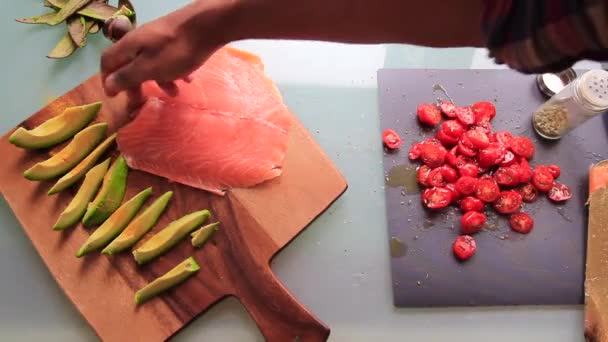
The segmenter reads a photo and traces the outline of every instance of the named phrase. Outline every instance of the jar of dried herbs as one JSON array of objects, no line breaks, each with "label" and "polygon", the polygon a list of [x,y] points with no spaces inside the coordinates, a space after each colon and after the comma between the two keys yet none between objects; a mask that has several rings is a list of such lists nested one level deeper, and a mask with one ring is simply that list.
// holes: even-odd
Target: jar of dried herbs
[{"label": "jar of dried herbs", "polygon": [[549,139],[559,139],[565,134],[594,116],[608,110],[608,71],[598,69],[588,71],[576,79],[538,108],[532,116],[533,127],[538,134],[544,138]]}]

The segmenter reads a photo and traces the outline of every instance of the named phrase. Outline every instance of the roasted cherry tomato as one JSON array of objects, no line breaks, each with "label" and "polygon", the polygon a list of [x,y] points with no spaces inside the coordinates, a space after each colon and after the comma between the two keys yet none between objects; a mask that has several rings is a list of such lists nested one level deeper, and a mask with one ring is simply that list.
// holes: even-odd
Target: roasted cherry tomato
[{"label": "roasted cherry tomato", "polygon": [[422,165],[418,168],[417,173],[417,179],[420,184],[424,186],[429,186],[429,176],[432,169],[428,166],[426,165]]},{"label": "roasted cherry tomato", "polygon": [[461,196],[461,195],[457,190],[455,186],[455,183],[447,183],[445,186],[445,188],[449,190],[451,193],[451,202],[453,203],[459,200]]},{"label": "roasted cherry tomato", "polygon": [[447,120],[442,123],[442,128],[441,128],[445,133],[451,137],[458,138],[460,138],[464,132],[465,131],[465,127],[457,120]]},{"label": "roasted cherry tomato", "polygon": [[447,151],[441,144],[437,145],[428,143],[422,146],[421,152],[421,156],[423,163],[431,167],[432,168],[436,168],[444,164]]},{"label": "roasted cherry tomato", "polygon": [[461,219],[461,229],[462,233],[467,234],[473,234],[478,232],[482,229],[485,224],[487,220],[486,215],[482,213],[475,211],[469,211],[464,214]]},{"label": "roasted cherry tomato", "polygon": [[553,201],[558,202],[566,201],[572,197],[572,191],[567,185],[559,183],[555,183],[548,193],[548,197]]},{"label": "roasted cherry tomato", "polygon": [[458,107],[456,110],[456,114],[458,119],[464,124],[468,127],[469,126],[474,124],[475,122],[475,116],[471,108],[469,107]]},{"label": "roasted cherry tomato", "polygon": [[513,164],[517,162],[517,159],[516,159],[514,154],[510,151],[506,151],[504,155],[503,159],[500,163],[501,166],[508,166]]},{"label": "roasted cherry tomato", "polygon": [[402,143],[402,141],[400,137],[394,130],[390,129],[386,129],[383,133],[382,137],[383,139],[384,145],[390,149],[396,149],[400,147]]},{"label": "roasted cherry tomato", "polygon": [[408,158],[411,160],[415,160],[419,158],[421,154],[421,152],[422,144],[418,143],[414,143],[411,147],[409,152],[408,154]]},{"label": "roasted cherry tomato", "polygon": [[430,186],[439,187],[441,187],[445,185],[445,181],[442,175],[442,167],[437,167],[439,168],[432,169],[429,174],[428,178],[428,182]]},{"label": "roasted cherry tomato", "polygon": [[483,212],[485,206],[484,202],[479,199],[475,197],[469,196],[467,196],[460,201],[460,207],[463,213],[470,212],[470,211]]},{"label": "roasted cherry tomato", "polygon": [[438,108],[434,105],[424,103],[426,104],[420,104],[417,108],[417,113],[419,121],[424,124],[431,126],[437,126],[441,121],[441,114]]},{"label": "roasted cherry tomato", "polygon": [[443,178],[448,182],[455,182],[459,177],[458,172],[452,167],[448,165],[444,165],[440,167]]},{"label": "roasted cherry tomato", "polygon": [[522,197],[520,193],[513,190],[507,191],[502,191],[499,196],[494,205],[495,210],[502,214],[508,214],[513,213],[519,210],[522,204]]},{"label": "roasted cherry tomato", "polygon": [[489,122],[495,117],[496,113],[496,109],[493,103],[485,101],[481,102],[478,102],[472,105],[471,108],[475,115],[475,119],[477,123],[484,122]]},{"label": "roasted cherry tomato", "polygon": [[512,214],[509,220],[510,225],[513,230],[517,232],[522,234],[526,234],[530,232],[534,226],[534,222],[532,218],[528,214],[521,212],[516,213]]},{"label": "roasted cherry tomato", "polygon": [[490,177],[484,178],[479,180],[476,185],[475,191],[475,195],[481,200],[485,202],[490,203],[496,201],[500,194],[500,190],[498,185],[495,180]]},{"label": "roasted cherry tomato", "polygon": [[510,140],[509,145],[510,149],[518,156],[528,159],[532,158],[535,152],[535,148],[531,140],[525,137],[520,136],[516,136]]},{"label": "roasted cherry tomato", "polygon": [[478,179],[471,177],[465,176],[458,179],[455,184],[456,188],[458,192],[464,195],[470,195],[476,192]]},{"label": "roasted cherry tomato", "polygon": [[551,172],[545,167],[537,167],[532,174],[532,182],[535,187],[540,191],[547,192],[553,187],[554,182],[554,178]]},{"label": "roasted cherry tomato", "polygon": [[[519,173],[516,169],[509,167],[500,167],[494,172],[494,177],[496,181],[499,185],[510,187],[517,186],[520,182],[520,177]],[[516,168],[519,169],[519,167]]]},{"label": "roasted cherry tomato", "polygon": [[453,146],[457,144],[458,142],[458,138],[450,136],[443,129],[439,129],[436,134],[436,138],[445,146]]},{"label": "roasted cherry tomato", "polygon": [[505,147],[499,143],[491,143],[488,147],[479,151],[478,158],[479,166],[484,168],[488,168],[498,164],[503,160],[505,155],[506,151]]},{"label": "roasted cherry tomato", "polygon": [[521,186],[520,186],[518,190],[522,197],[522,201],[530,203],[536,201],[538,198],[538,191],[531,183],[527,183]]},{"label": "roasted cherry tomato", "polygon": [[442,112],[447,116],[451,118],[456,118],[457,116],[456,111],[457,107],[454,103],[446,101],[442,101],[439,106],[441,111]]},{"label": "roasted cherry tomato", "polygon": [[440,209],[448,206],[451,202],[451,191],[445,188],[439,187],[434,187],[425,189],[422,194],[422,201],[425,207],[432,209]]},{"label": "roasted cherry tomato", "polygon": [[477,178],[480,172],[479,167],[476,165],[472,163],[466,163],[459,168],[459,172],[461,176],[467,176]]},{"label": "roasted cherry tomato", "polygon": [[547,166],[549,171],[551,172],[555,180],[556,179],[561,175],[561,168],[557,165],[551,165]]},{"label": "roasted cherry tomato", "polygon": [[471,129],[464,133],[468,139],[474,146],[474,147],[478,149],[482,149],[488,147],[490,143],[489,139],[486,133],[479,129]]},{"label": "roasted cherry tomato", "polygon": [[456,257],[461,260],[466,260],[470,258],[475,254],[476,248],[476,244],[474,238],[470,236],[466,235],[461,236],[457,237],[453,244],[453,251]]}]

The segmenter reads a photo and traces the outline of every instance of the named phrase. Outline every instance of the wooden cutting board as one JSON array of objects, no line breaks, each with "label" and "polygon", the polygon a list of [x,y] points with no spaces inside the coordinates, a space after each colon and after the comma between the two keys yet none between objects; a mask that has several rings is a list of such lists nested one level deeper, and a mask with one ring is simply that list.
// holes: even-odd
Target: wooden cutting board
[{"label": "wooden cutting board", "polygon": [[[236,296],[251,315],[268,341],[326,341],[330,330],[295,299],[272,273],[269,264],[271,259],[346,190],[347,184],[334,165],[295,117],[282,176],[254,188],[234,190],[222,197],[165,180],[143,172],[130,171],[126,199],[148,186],[153,186],[154,198],[171,189],[175,193],[168,209],[153,230],[157,231],[171,221],[191,211],[208,208],[213,212],[212,220],[221,220],[221,228],[210,243],[199,249],[194,249],[188,241],[184,241],[171,251],[148,265],[137,266],[129,252],[113,257],[96,254],[77,260],[74,253],[92,231],[79,226],[60,233],[49,229],[74,195],[76,187],[52,197],[45,194],[53,182],[29,182],[22,177],[22,172],[34,163],[48,158],[50,152],[28,152],[9,144],[5,135],[0,142],[0,154],[3,158],[3,165],[0,169],[0,189],[39,254],[63,290],[103,341],[160,341],[168,339],[193,319],[227,296]],[[126,121],[126,99],[122,97],[108,99],[103,94],[99,77],[94,76],[24,121],[21,126],[32,128],[67,107],[103,100],[104,104],[97,120],[109,122],[111,132]],[[192,254],[202,267],[196,276],[168,293],[138,307],[134,303],[134,293],[149,282]]]},{"label": "wooden cutting board", "polygon": [[522,235],[511,231],[507,216],[494,215],[492,210],[485,210],[489,215],[487,228],[476,234],[477,254],[467,262],[459,262],[453,257],[451,245],[459,234],[461,213],[453,208],[436,213],[423,209],[417,187],[404,192],[401,186],[386,186],[386,199],[389,235],[394,248],[391,263],[395,306],[412,307],[440,306],[549,305],[583,304],[587,216],[586,212],[588,170],[591,164],[605,158],[608,141],[607,118],[600,116],[593,118],[558,141],[548,142],[539,138],[532,130],[531,114],[545,100],[536,87],[535,77],[508,70],[387,70],[379,71],[379,99],[382,129],[393,128],[403,137],[403,147],[395,153],[389,153],[384,156],[384,168],[388,177],[394,167],[414,168],[419,164],[409,162],[407,155],[412,143],[434,135],[434,131],[420,128],[415,115],[417,104],[434,102],[438,97],[445,98],[442,93],[433,91],[435,83],[443,85],[458,104],[471,104],[477,101],[492,101],[496,105],[497,115],[492,124],[494,130],[507,130],[514,134],[530,137],[535,143],[536,153],[530,164],[556,164],[561,166],[562,174],[558,180],[571,186],[574,196],[570,201],[556,205],[542,195],[537,202],[525,205],[524,209],[535,219],[535,227],[529,235]]}]

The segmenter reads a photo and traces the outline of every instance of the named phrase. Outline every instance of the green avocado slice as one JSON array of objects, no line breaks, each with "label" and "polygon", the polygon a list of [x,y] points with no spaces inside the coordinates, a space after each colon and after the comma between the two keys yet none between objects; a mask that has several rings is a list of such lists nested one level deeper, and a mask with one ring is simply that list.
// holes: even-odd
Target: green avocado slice
[{"label": "green avocado slice", "polygon": [[193,275],[200,270],[200,267],[193,257],[188,258],[163,275],[159,277],[138,291],[135,296],[135,300],[136,304],[140,304],[173,287],[181,283]]},{"label": "green avocado slice", "polygon": [[103,162],[96,166],[86,173],[84,180],[76,195],[60,216],[53,227],[53,230],[63,230],[77,223],[84,215],[88,204],[98,191],[104,176],[110,164],[110,157]]},{"label": "green avocado slice", "polygon": [[48,120],[31,130],[20,127],[8,138],[9,142],[19,147],[29,149],[38,149],[51,147],[66,141],[77,133],[96,117],[102,105],[101,101],[91,104],[66,108],[62,113]]},{"label": "green avocado slice", "polygon": [[66,173],[84,159],[101,141],[104,137],[108,127],[108,123],[100,123],[88,127],[76,134],[72,140],[67,146],[47,160],[36,164],[24,172],[24,177],[27,179],[37,181],[53,179]]},{"label": "green avocado slice", "polygon": [[201,210],[184,216],[172,222],[159,232],[148,240],[133,252],[134,257],[138,264],[143,264],[159,256],[167,251],[183,239],[191,232],[205,222],[210,216],[210,212],[207,210]]},{"label": "green avocado slice", "polygon": [[125,230],[102,251],[103,254],[112,255],[116,254],[134,245],[138,241],[151,229],[155,226],[159,218],[166,208],[173,194],[173,191],[168,191],[156,200],[130,223]]},{"label": "green avocado slice", "polygon": [[147,188],[136,195],[126,202],[115,211],[111,215],[101,226],[92,233],[77,253],[76,256],[80,257],[104,246],[119,234],[129,223],[133,219],[144,203],[148,199],[152,192],[152,188]]},{"label": "green avocado slice", "polygon": [[52,188],[48,191],[48,195],[53,195],[73,185],[79,180],[90,170],[105,151],[109,148],[116,138],[117,134],[115,133],[108,137],[100,144],[84,159],[66,174],[60,178]]},{"label": "green avocado slice", "polygon": [[216,222],[205,226],[191,233],[191,242],[194,247],[202,247],[215,233],[218,229],[220,222]]},{"label": "green avocado slice", "polygon": [[94,200],[88,206],[82,221],[85,227],[91,227],[103,223],[120,205],[124,197],[126,190],[126,184],[128,173],[128,168],[124,158],[121,154],[108,170],[105,176],[100,190]]}]

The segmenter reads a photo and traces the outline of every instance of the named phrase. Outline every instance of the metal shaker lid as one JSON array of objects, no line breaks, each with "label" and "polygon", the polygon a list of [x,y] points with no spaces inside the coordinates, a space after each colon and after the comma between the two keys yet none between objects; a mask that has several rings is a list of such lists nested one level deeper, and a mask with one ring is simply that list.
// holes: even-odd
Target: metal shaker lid
[{"label": "metal shaker lid", "polygon": [[587,72],[581,76],[580,85],[580,94],[587,102],[601,110],[608,109],[608,71],[600,69],[595,69]]}]

